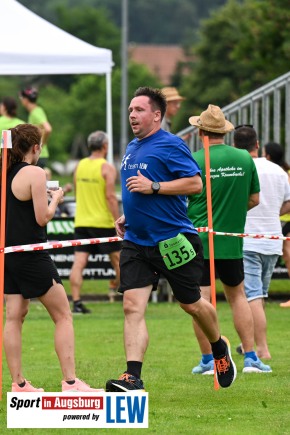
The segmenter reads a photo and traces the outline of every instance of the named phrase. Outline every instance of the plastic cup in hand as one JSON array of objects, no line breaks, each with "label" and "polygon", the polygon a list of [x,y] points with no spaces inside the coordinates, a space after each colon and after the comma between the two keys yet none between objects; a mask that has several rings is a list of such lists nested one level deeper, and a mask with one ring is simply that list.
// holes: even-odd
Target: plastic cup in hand
[{"label": "plastic cup in hand", "polygon": [[46,184],[47,190],[58,190],[59,188],[59,181],[47,181]]}]

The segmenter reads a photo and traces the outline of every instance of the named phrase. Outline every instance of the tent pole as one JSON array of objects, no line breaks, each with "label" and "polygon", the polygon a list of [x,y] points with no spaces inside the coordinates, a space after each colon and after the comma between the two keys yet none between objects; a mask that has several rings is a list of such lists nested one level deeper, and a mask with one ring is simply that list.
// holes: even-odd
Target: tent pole
[{"label": "tent pole", "polygon": [[108,162],[112,164],[113,164],[113,137],[112,116],[112,103],[111,82],[111,71],[110,73],[106,73],[106,126],[107,134],[109,139],[108,156]]}]

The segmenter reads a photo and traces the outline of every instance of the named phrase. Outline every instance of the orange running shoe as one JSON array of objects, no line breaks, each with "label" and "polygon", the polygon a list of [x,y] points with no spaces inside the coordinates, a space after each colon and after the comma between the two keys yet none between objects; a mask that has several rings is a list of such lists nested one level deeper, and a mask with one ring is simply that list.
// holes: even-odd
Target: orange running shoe
[{"label": "orange running shoe", "polygon": [[141,379],[137,378],[134,376],[127,373],[123,373],[119,378],[120,379],[114,380],[112,379],[106,382],[106,391],[109,392],[126,392],[139,390],[140,391],[145,391],[144,387],[143,382]]},{"label": "orange running shoe", "polygon": [[220,387],[225,388],[229,387],[234,381],[236,377],[237,372],[235,364],[231,357],[230,346],[229,340],[226,337],[222,336],[222,340],[226,343],[226,349],[225,354],[219,357],[214,359],[216,371],[215,370],[215,375],[220,386]]}]

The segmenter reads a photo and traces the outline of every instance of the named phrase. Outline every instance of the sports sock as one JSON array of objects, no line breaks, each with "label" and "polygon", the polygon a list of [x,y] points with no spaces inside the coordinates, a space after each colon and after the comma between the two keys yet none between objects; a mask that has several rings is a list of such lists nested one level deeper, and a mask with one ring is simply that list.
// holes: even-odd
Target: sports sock
[{"label": "sports sock", "polygon": [[21,383],[17,385],[21,388],[23,388],[26,384],[26,382],[24,381]]},{"label": "sports sock", "polygon": [[140,379],[141,375],[142,365],[144,363],[137,361],[127,361],[127,368],[126,372]]},{"label": "sports sock", "polygon": [[254,360],[255,361],[257,360],[257,356],[255,352],[256,351],[252,351],[250,352],[245,352],[244,354],[244,358],[250,358]]},{"label": "sports sock", "polygon": [[210,354],[202,354],[202,361],[205,365],[206,364],[213,360],[213,356],[212,353]]},{"label": "sports sock", "polygon": [[75,380],[71,380],[69,381],[65,381],[67,384],[72,385],[75,383]]},{"label": "sports sock", "polygon": [[210,343],[211,345],[214,358],[219,358],[225,354],[226,348],[226,344],[220,337],[219,340],[213,343]]}]

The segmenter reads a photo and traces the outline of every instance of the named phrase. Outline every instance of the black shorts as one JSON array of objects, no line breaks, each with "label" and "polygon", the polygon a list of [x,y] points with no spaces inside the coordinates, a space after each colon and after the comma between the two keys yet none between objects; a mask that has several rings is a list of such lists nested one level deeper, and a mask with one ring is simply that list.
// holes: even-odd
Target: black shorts
[{"label": "black shorts", "polygon": [[121,251],[120,260],[120,293],[131,289],[142,288],[153,284],[153,290],[156,290],[161,273],[167,279],[172,289],[175,298],[181,303],[188,304],[196,302],[200,299],[200,282],[203,271],[203,251],[202,244],[198,235],[189,233],[183,235],[185,235],[192,245],[197,255],[189,262],[177,268],[170,270],[166,267],[159,250],[159,246],[151,247],[138,245],[125,240]]},{"label": "black shorts", "polygon": [[[106,228],[84,227],[75,228],[74,240],[83,239],[97,238],[112,237],[116,237],[116,232],[115,228]],[[108,242],[104,243],[88,245],[78,246],[74,248],[75,252],[86,252],[92,254],[109,254],[113,252],[119,251],[121,250],[122,242]]]},{"label": "black shorts", "polygon": [[290,232],[290,222],[286,222],[283,224],[282,222],[282,233],[285,238]]},{"label": "black shorts", "polygon": [[[244,279],[244,272],[243,259],[215,259],[215,268],[216,276],[220,279],[222,283],[232,287],[239,285]],[[210,267],[209,260],[205,259],[204,262],[204,270],[200,286],[210,286]]]},{"label": "black shorts", "polygon": [[37,251],[33,252],[15,253],[5,254],[4,294],[21,294],[26,299],[37,298],[45,294],[53,285],[53,280],[58,283],[62,284],[57,269],[48,252],[49,251]]}]

